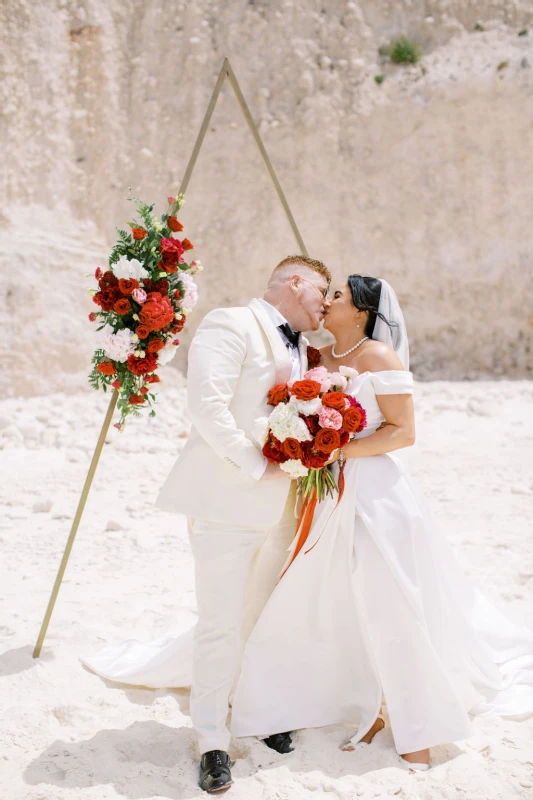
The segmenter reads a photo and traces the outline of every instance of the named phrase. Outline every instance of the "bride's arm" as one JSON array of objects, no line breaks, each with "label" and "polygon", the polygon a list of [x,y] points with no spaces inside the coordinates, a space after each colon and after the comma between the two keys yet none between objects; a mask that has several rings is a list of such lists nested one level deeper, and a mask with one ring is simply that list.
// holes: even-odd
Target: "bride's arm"
[{"label": "bride's arm", "polygon": [[[414,407],[412,394],[405,394],[390,394],[376,395],[376,399],[386,420],[376,432],[367,437],[352,440],[344,448],[344,458],[357,458],[384,454],[399,449],[410,446],[415,443],[415,430]],[[364,363],[359,364],[361,372],[366,371],[375,372],[397,370],[404,370],[397,356],[388,346],[382,345],[372,349]],[[338,460],[339,451],[336,451],[332,460]]]}]

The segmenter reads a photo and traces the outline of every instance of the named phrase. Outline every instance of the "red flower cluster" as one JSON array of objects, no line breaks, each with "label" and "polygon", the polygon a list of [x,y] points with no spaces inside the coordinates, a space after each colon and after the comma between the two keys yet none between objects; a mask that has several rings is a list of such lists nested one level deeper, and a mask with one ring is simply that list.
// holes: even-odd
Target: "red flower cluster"
[{"label": "red flower cluster", "polygon": [[151,331],[155,331],[160,330],[171,324],[175,318],[175,313],[171,302],[168,296],[164,296],[158,292],[151,292],[148,296],[139,314],[140,322],[144,325]]},{"label": "red flower cluster", "polygon": [[170,274],[178,271],[178,265],[180,257],[183,255],[184,249],[183,245],[178,239],[172,238],[162,238],[159,247],[162,256],[161,265],[163,270]]},{"label": "red flower cluster", "polygon": [[141,376],[154,371],[157,369],[157,355],[152,354],[148,354],[143,358],[130,354],[127,359],[127,366],[129,371],[138,376]]}]

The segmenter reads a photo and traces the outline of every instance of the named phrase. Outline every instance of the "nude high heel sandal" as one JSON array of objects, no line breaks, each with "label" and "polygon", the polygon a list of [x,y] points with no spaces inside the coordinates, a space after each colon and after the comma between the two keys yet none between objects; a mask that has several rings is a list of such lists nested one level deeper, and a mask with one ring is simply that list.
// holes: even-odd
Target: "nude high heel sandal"
[{"label": "nude high heel sandal", "polygon": [[402,756],[400,756],[401,760],[406,764],[407,764],[409,768],[415,771],[426,771],[430,769],[430,765],[428,764],[415,762],[411,762],[406,759]]},{"label": "nude high heel sandal", "polygon": [[[347,740],[349,741],[343,743],[340,747],[341,750],[345,752],[359,751],[369,746],[370,743],[360,741],[356,743],[352,743],[352,740]],[[379,730],[375,733],[371,740],[380,732],[384,729],[385,725],[385,720],[381,715],[377,715],[376,721],[381,720],[383,724]]]}]

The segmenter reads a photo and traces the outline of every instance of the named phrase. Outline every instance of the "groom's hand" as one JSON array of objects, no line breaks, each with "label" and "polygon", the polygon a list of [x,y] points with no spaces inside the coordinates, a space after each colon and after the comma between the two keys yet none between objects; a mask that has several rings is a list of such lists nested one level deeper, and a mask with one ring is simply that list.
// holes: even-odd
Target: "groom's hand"
[{"label": "groom's hand", "polygon": [[265,480],[286,479],[291,480],[291,477],[284,471],[280,469],[279,465],[275,463],[269,462],[261,479],[261,480]]}]

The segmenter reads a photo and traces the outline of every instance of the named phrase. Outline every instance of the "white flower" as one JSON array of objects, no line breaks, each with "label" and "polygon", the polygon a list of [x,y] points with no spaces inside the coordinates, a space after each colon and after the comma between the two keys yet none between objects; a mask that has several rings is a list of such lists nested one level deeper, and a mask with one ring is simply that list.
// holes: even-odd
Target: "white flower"
[{"label": "white flower", "polygon": [[107,323],[100,333],[102,337],[102,348],[105,352],[106,356],[112,360],[123,363],[127,360],[128,356],[134,352],[135,348],[135,342],[133,339],[134,333],[127,328],[121,329],[115,334],[112,327]]},{"label": "white flower", "polygon": [[322,403],[320,397],[318,397],[308,401],[298,400],[295,396],[291,396],[289,404],[295,406],[299,413],[307,416],[312,415],[319,414],[322,408]]},{"label": "white flower", "polygon": [[163,366],[169,363],[174,357],[178,348],[174,342],[179,340],[172,340],[167,343],[158,353],[158,366]]},{"label": "white flower", "polygon": [[267,440],[270,426],[269,421],[267,417],[259,417],[255,422],[253,426],[253,436],[262,449]]},{"label": "white flower", "polygon": [[188,309],[194,308],[198,301],[198,291],[197,286],[191,275],[185,272],[180,274],[179,279],[183,284],[185,292],[183,296],[180,300],[180,305]]},{"label": "white flower", "polygon": [[293,405],[280,403],[271,414],[269,418],[270,426],[275,437],[283,442],[288,438],[292,438],[296,439],[300,442],[312,440],[312,437],[304,421],[299,417],[297,408]]},{"label": "white flower", "polygon": [[280,464],[280,468],[287,473],[294,479],[307,476],[309,472],[308,468],[303,465],[300,460],[291,459],[286,462],[282,464]]},{"label": "white flower", "polygon": [[352,390],[355,380],[359,374],[359,372],[352,368],[344,366],[340,366],[338,372],[343,376],[348,379],[348,385],[344,391],[350,392]]},{"label": "white flower", "polygon": [[112,266],[112,270],[115,276],[119,279],[135,279],[139,281],[148,277],[148,273],[137,259],[128,260],[126,256],[122,255],[118,262]]},{"label": "white flower", "polygon": [[332,387],[336,387],[339,391],[344,392],[348,384],[348,378],[339,372],[334,372],[330,374],[331,382]]}]

